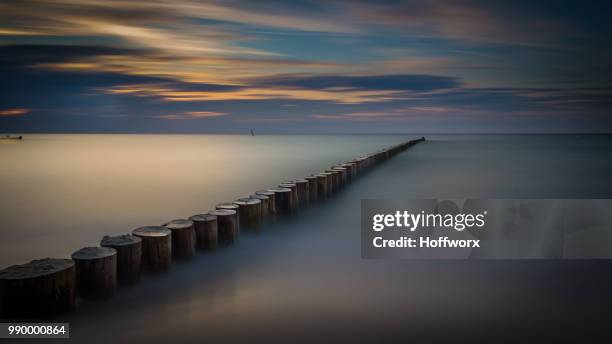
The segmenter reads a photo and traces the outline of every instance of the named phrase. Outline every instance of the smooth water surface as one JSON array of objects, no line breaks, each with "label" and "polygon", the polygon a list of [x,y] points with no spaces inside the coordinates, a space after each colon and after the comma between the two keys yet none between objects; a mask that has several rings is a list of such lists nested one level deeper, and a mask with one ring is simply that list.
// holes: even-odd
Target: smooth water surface
[{"label": "smooth water surface", "polygon": [[[301,211],[294,219],[266,225],[259,234],[245,232],[238,243],[212,254],[199,254],[191,263],[175,264],[169,273],[159,276],[147,276],[135,287],[121,290],[108,302],[80,302],[77,312],[50,320],[71,322],[72,341],[87,342],[310,342],[386,341],[414,339],[423,342],[486,338],[490,342],[515,336],[528,341],[530,332],[550,339],[609,335],[608,318],[600,314],[610,303],[612,264],[605,261],[448,261],[365,260],[360,257],[360,198],[463,198],[467,197],[604,198],[612,195],[609,178],[612,142],[608,136],[434,136],[359,178],[333,199]],[[334,163],[414,136],[132,136],[103,136],[45,136],[23,146],[2,147],[2,159],[9,157],[13,164],[3,168],[2,186],[19,195],[11,202],[3,197],[2,255],[5,262],[34,256],[67,253],[84,244],[95,244],[104,233],[118,233],[142,224],[159,223],[170,218],[187,215],[284,180],[311,174]]]},{"label": "smooth water surface", "polygon": [[0,268],[42,257],[63,257],[85,245],[97,245],[104,235],[121,234],[143,225],[157,225],[175,218],[187,217],[213,209],[216,204],[247,196],[257,190],[274,187],[285,181],[304,177],[324,170],[332,165],[407,139],[407,136],[305,136],[173,135],[26,135],[23,141],[0,141],[0,217],[4,221],[0,231]]}]

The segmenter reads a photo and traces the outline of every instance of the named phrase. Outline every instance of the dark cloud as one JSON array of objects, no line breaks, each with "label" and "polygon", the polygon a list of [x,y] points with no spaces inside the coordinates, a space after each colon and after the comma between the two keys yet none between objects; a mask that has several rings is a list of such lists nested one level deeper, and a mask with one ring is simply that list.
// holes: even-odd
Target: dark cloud
[{"label": "dark cloud", "polygon": [[0,61],[2,68],[24,66],[29,66],[44,63],[50,63],[70,61],[90,57],[110,55],[119,55],[124,56],[143,55],[151,52],[143,49],[134,49],[95,45],[64,45],[38,44],[21,44],[17,45],[0,45]]},{"label": "dark cloud", "polygon": [[317,76],[295,75],[281,75],[270,78],[257,79],[253,81],[256,84],[264,86],[275,86],[292,87],[306,89],[317,89],[350,88],[364,90],[389,90],[412,91],[429,91],[460,87],[461,83],[455,77],[428,75],[408,74],[410,75],[384,75],[362,76],[345,76],[337,75]]},{"label": "dark cloud", "polygon": [[36,108],[41,107],[72,107],[71,102],[78,102],[79,96],[99,92],[101,90],[123,85],[140,84],[150,84],[162,87],[186,91],[222,91],[238,88],[233,86],[199,83],[186,83],[163,77],[142,76],[92,70],[88,71],[62,71],[36,67],[41,64],[70,61],[76,59],[109,55],[119,55],[130,56],[148,54],[147,50],[110,47],[106,46],[60,45],[6,45],[0,47],[0,90],[3,100],[0,104],[1,107],[15,106]]},{"label": "dark cloud", "polygon": [[[612,131],[612,93],[610,77],[612,52],[611,1],[527,1],[494,2],[482,0],[390,1],[243,1],[205,2],[153,0],[136,5],[118,0],[95,2],[20,0],[0,4],[0,110],[29,109],[24,115],[0,117],[0,131],[18,131],[243,132],[253,125],[259,131],[400,131],[425,129],[451,131],[456,127],[474,131],[501,130],[575,130]],[[188,112],[224,112],[232,115],[183,121],[165,121],[160,118],[177,118]],[[358,97],[350,95],[350,90],[365,91]]]}]

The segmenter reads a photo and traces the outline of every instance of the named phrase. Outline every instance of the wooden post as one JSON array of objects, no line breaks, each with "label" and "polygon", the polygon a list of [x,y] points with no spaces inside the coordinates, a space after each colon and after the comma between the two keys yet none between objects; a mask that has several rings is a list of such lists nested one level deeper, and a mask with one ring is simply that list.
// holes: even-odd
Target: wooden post
[{"label": "wooden post", "polygon": [[111,297],[115,291],[117,283],[117,252],[114,248],[100,247],[85,247],[73,253],[71,258],[74,260],[76,268],[76,284],[77,294],[83,298],[94,299],[103,299]]},{"label": "wooden post", "polygon": [[196,244],[199,249],[204,250],[211,251],[215,250],[218,246],[218,228],[217,217],[213,215],[207,214],[198,214],[190,217],[189,219],[194,223],[194,227],[196,236]]},{"label": "wooden post", "polygon": [[357,178],[360,173],[360,161],[357,159],[355,159],[348,162],[348,163],[353,165],[352,174],[352,175],[351,179],[354,180]]},{"label": "wooden post", "polygon": [[334,174],[329,172],[324,172],[322,173],[327,175],[327,188],[328,198],[332,196],[334,192]]},{"label": "wooden post", "polygon": [[168,229],[162,226],[148,226],[138,228],[132,231],[132,234],[142,239],[142,267],[145,271],[154,273],[164,271],[169,269],[171,265],[172,251],[172,232]]},{"label": "wooden post", "polygon": [[347,169],[343,167],[339,166],[335,166],[337,167],[333,167],[332,170],[337,171],[339,171],[340,178],[340,182],[339,183],[341,188],[347,185],[348,183]]},{"label": "wooden post", "polygon": [[217,217],[218,237],[219,243],[224,244],[230,244],[234,242],[238,239],[239,231],[238,226],[238,215],[235,210],[227,209],[218,209],[208,213]]},{"label": "wooden post", "polygon": [[310,194],[309,189],[309,184],[308,180],[304,179],[299,179],[301,180],[294,180],[293,183],[296,184],[299,203],[299,205],[303,207],[308,205],[310,203],[309,198]]},{"label": "wooden post", "polygon": [[259,190],[254,193],[257,195],[263,195],[269,197],[269,203],[270,201],[269,208],[269,214],[272,216],[276,215],[277,212],[276,207],[276,200],[275,193],[268,190]]},{"label": "wooden post", "polygon": [[356,160],[357,166],[357,176],[362,175],[366,168],[366,159],[362,157]]},{"label": "wooden post", "polygon": [[239,235],[240,231],[240,211],[239,206],[233,203],[222,203],[217,205],[216,204],[216,209],[221,209],[232,210],[236,212],[237,216],[236,229],[237,233],[235,234]]},{"label": "wooden post", "polygon": [[268,190],[275,193],[277,213],[280,215],[293,215],[295,212],[295,206],[293,202],[293,198],[292,196],[291,189],[285,188],[277,188]]},{"label": "wooden post", "polygon": [[185,219],[175,219],[163,225],[172,232],[172,249],[173,257],[180,260],[184,260],[192,258],[195,254],[196,242],[196,236],[193,222]]},{"label": "wooden post", "polygon": [[238,205],[240,209],[239,215],[241,224],[244,228],[253,229],[258,229],[261,225],[262,217],[261,200],[252,198],[242,198],[233,202]]},{"label": "wooden post", "polygon": [[142,239],[132,235],[121,235],[117,236],[105,236],[102,240],[100,244],[103,247],[107,247],[115,249],[117,252],[117,280],[122,285],[134,285],[139,281],[140,277],[142,261]]},{"label": "wooden post", "polygon": [[257,199],[261,200],[261,213],[262,221],[269,217],[271,215],[271,211],[270,207],[271,205],[271,201],[270,197],[266,195],[255,194],[250,196],[250,198]]},{"label": "wooden post", "polygon": [[24,265],[14,265],[0,271],[0,316],[7,318],[27,318],[52,316],[65,313],[73,309],[75,305],[75,265],[73,261],[68,259],[46,259],[34,260]]},{"label": "wooden post", "polygon": [[329,184],[330,174],[322,173],[316,175],[317,179],[317,189],[318,199],[320,200],[324,200],[328,198],[329,196]]},{"label": "wooden post", "polygon": [[330,194],[333,194],[339,191],[339,173],[338,171],[330,170],[326,170],[325,173],[329,173],[330,175],[331,185],[330,190],[331,190]]},{"label": "wooden post", "polygon": [[297,211],[299,204],[299,198],[297,190],[297,186],[295,183],[287,182],[286,183],[282,183],[277,186],[280,188],[287,188],[291,190],[291,194],[294,211],[294,212]]},{"label": "wooden post", "polygon": [[309,197],[309,201],[311,204],[316,202],[318,199],[318,194],[317,177],[313,175],[304,178],[308,181]]},{"label": "wooden post", "polygon": [[355,176],[355,170],[356,164],[354,163],[349,163],[351,162],[340,165],[346,169],[347,183],[352,183],[353,180]]},{"label": "wooden post", "polygon": [[368,172],[367,171],[370,167],[370,163],[371,159],[369,155],[368,157],[367,155],[363,157],[362,157],[364,165],[364,171]]},{"label": "wooden post", "polygon": [[339,170],[335,167],[333,168],[332,169],[333,173],[337,174],[336,175],[337,185],[337,191],[339,191],[343,188],[344,184],[343,171]]}]

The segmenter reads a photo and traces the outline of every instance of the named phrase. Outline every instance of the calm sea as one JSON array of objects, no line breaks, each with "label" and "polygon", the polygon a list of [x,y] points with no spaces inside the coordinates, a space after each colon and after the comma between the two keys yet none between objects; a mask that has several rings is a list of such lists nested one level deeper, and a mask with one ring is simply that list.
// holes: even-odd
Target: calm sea
[{"label": "calm sea", "polygon": [[[441,340],[456,335],[498,336],[486,328],[502,328],[509,331],[523,323],[535,327],[544,316],[555,327],[540,326],[560,336],[577,321],[589,322],[589,330],[598,330],[603,318],[579,311],[596,308],[612,286],[606,276],[612,276],[611,262],[428,262],[363,260],[360,256],[360,198],[611,198],[612,136],[596,135],[424,135],[429,139],[365,175],[330,201],[302,211],[294,220],[268,225],[259,235],[245,233],[238,244],[210,255],[199,255],[193,262],[175,265],[169,274],[148,278],[136,287],[120,290],[117,296],[106,303],[81,303],[78,312],[54,320],[70,321],[74,339],[92,342],[131,341],[247,341],[302,340],[306,341],[391,338],[401,335]],[[97,244],[103,235],[125,233],[135,228],[208,211],[216,204],[248,195],[254,191],[320,171],[334,164],[419,135],[262,135],[256,136],[216,135],[27,135],[23,142],[0,142],[0,219],[0,267],[48,256],[64,257],[83,246]]]}]

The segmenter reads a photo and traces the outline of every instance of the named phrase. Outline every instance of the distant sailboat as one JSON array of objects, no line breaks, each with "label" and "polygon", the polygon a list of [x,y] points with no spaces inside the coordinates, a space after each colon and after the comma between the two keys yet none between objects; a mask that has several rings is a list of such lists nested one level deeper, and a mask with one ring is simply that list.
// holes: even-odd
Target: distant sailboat
[{"label": "distant sailboat", "polygon": [[253,129],[250,129],[251,136],[255,136]]}]

